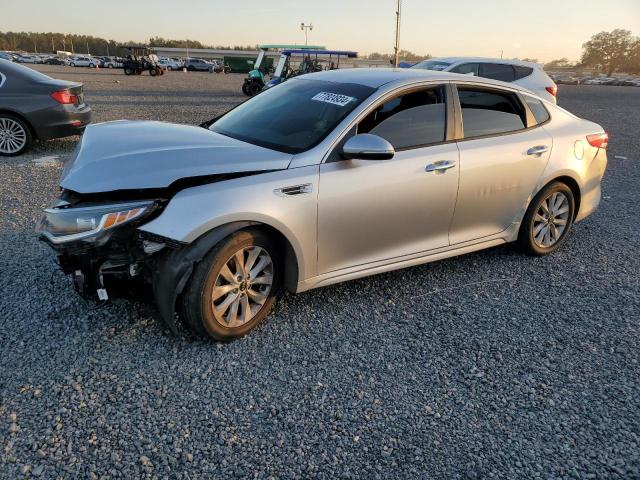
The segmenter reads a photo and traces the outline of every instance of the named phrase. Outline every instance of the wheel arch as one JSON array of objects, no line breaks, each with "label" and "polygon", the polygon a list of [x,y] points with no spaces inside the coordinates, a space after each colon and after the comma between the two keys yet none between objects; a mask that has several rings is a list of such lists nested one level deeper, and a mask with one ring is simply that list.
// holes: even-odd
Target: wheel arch
[{"label": "wheel arch", "polygon": [[31,135],[34,140],[39,138],[33,126],[29,120],[22,114],[18,112],[8,109],[4,108],[0,108],[0,114],[8,114],[18,118],[26,124],[29,129]]},{"label": "wheel arch", "polygon": [[153,293],[160,320],[173,331],[177,331],[175,320],[176,303],[192,274],[196,263],[200,261],[208,252],[224,239],[238,231],[246,229],[259,229],[271,237],[276,239],[282,250],[284,266],[284,286],[291,291],[295,291],[299,276],[299,259],[293,244],[287,236],[277,228],[269,224],[257,221],[234,221],[216,227],[204,233],[192,242],[178,249],[174,249],[161,256],[152,263],[151,272]]},{"label": "wheel arch", "polygon": [[575,205],[574,212],[574,221],[577,216],[580,209],[581,201],[581,190],[579,184],[576,179],[569,175],[565,174],[553,178],[549,180],[542,186],[538,192],[545,188],[547,186],[552,183],[557,182],[563,183],[569,187],[573,193]]}]

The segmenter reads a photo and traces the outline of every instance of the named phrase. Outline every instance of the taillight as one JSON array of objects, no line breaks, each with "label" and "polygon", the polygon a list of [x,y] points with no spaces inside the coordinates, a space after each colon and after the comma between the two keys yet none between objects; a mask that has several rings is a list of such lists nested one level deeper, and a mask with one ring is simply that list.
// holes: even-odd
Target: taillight
[{"label": "taillight", "polygon": [[558,91],[557,85],[553,85],[553,86],[546,87],[546,91],[555,97],[557,94],[557,89]]},{"label": "taillight", "polygon": [[68,90],[61,90],[51,93],[51,97],[61,104],[78,104],[78,99],[77,95],[73,94]]},{"label": "taillight", "polygon": [[608,144],[608,134],[605,132],[601,132],[603,133],[588,135],[586,137],[588,142],[592,147],[601,148],[607,148]]}]

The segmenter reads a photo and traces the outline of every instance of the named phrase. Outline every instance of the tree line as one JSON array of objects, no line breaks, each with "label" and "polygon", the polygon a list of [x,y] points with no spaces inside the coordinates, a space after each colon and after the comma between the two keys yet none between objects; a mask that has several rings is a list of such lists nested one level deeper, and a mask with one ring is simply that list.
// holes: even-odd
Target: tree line
[{"label": "tree line", "polygon": [[[630,30],[616,29],[610,32],[603,31],[592,36],[590,40],[583,44],[583,51],[580,61],[574,65],[566,58],[554,60],[545,64],[545,69],[592,67],[600,70],[609,75],[615,72],[640,73],[640,37],[633,36]],[[128,52],[120,47],[123,43],[92,36],[48,32],[44,33],[32,32],[0,32],[0,50],[23,51],[38,53],[54,53],[61,50],[81,54],[123,56]],[[224,45],[207,45],[195,40],[183,39],[184,40],[167,39],[155,36],[149,39],[148,45],[153,47],[188,48],[208,48],[238,50],[257,50],[257,45],[236,46]],[[431,55],[422,55],[402,49],[398,54],[401,60],[414,62],[429,58]],[[365,58],[373,60],[389,60],[393,58],[393,54],[373,52]],[[140,42],[130,41],[123,44],[135,44]],[[536,59],[522,59],[538,63]]]},{"label": "tree line", "polygon": [[[99,56],[125,56],[128,52],[120,45],[136,45],[141,43],[136,41],[122,42],[86,35],[69,34],[50,32],[0,32],[0,50],[17,51],[24,51],[32,53],[54,53],[58,51],[67,51],[79,54],[89,54]],[[186,48],[208,48],[238,50],[257,50],[257,45],[236,46],[222,45],[207,45],[198,41],[186,39],[182,40],[167,39],[160,37],[152,37],[146,44],[153,47]]]}]

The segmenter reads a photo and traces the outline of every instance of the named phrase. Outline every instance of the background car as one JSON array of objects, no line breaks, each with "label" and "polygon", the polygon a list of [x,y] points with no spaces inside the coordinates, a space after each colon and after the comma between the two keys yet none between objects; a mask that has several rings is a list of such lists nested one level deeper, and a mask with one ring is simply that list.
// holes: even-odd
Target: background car
[{"label": "background car", "polygon": [[73,275],[76,288],[88,296],[105,298],[138,288],[152,289],[161,319],[175,331],[175,309],[194,332],[223,341],[246,334],[270,313],[282,288],[296,292],[513,242],[532,255],[549,255],[561,246],[573,223],[589,216],[599,205],[602,179],[607,163],[607,135],[600,125],[577,117],[521,88],[488,79],[421,70],[343,69],[297,76],[199,127],[147,121],[112,121],[89,127],[60,181],[62,208],[47,208],[38,232],[55,249],[65,272]]},{"label": "background car", "polygon": [[482,77],[510,83],[514,83],[527,89],[547,100],[556,103],[557,87],[555,83],[539,64],[514,60],[497,59],[473,57],[448,57],[444,58],[435,58],[421,61],[410,68],[450,72]]},{"label": "background car", "polygon": [[14,61],[14,57],[10,54],[5,52],[0,52],[0,59],[2,59],[13,62]]},{"label": "background car", "polygon": [[174,60],[167,58],[160,58],[158,62],[161,66],[167,70],[178,70],[182,68],[182,65],[177,62]]},{"label": "background car", "polygon": [[214,65],[210,62],[202,59],[194,58],[190,58],[185,61],[185,66],[188,71],[213,71]]},{"label": "background car", "polygon": [[122,68],[123,64],[122,63],[118,57],[103,57],[103,63],[102,67],[105,68]]},{"label": "background car", "polygon": [[84,102],[83,85],[80,83],[54,79],[28,67],[0,59],[0,155],[7,156],[19,155],[25,151],[34,140],[44,140],[80,134],[91,120],[91,108]]},{"label": "background car", "polygon": [[33,64],[38,64],[42,63],[42,60],[38,57],[34,55],[19,55],[16,59],[17,64],[18,63]]},{"label": "background car", "polygon": [[74,56],[69,59],[69,64],[74,67],[83,67],[96,68],[99,64],[99,60],[95,59],[91,57],[78,56]]},{"label": "background car", "polygon": [[69,65],[69,60],[66,58],[61,57],[51,56],[44,61],[44,64],[51,65]]}]

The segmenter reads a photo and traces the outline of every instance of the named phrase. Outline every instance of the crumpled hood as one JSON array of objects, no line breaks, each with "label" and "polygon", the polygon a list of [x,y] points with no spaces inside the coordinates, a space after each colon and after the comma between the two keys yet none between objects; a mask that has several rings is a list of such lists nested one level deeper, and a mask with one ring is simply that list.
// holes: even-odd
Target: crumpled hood
[{"label": "crumpled hood", "polygon": [[152,121],[131,121],[122,120],[88,126],[73,157],[66,163],[60,184],[64,188],[80,193],[95,193],[129,189],[163,188],[180,179],[218,174],[264,171],[286,169],[291,161],[291,155],[253,145],[221,135],[200,127]]}]

